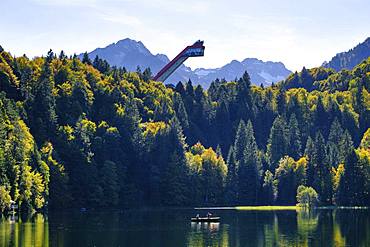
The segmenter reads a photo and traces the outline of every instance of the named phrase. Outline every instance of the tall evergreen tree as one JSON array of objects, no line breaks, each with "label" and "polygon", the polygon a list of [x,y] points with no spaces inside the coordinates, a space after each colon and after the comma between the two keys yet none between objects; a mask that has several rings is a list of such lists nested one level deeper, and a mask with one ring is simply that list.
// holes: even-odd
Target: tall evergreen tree
[{"label": "tall evergreen tree", "polygon": [[283,116],[277,116],[274,121],[270,131],[270,134],[267,147],[267,153],[269,158],[271,170],[275,171],[275,169],[278,165],[279,161],[283,156],[287,154],[288,142],[288,134],[287,125],[285,120]]},{"label": "tall evergreen tree", "polygon": [[176,114],[176,116],[180,122],[180,123],[182,127],[185,131],[189,128],[189,124],[188,115],[181,97],[180,94],[174,94],[173,98],[173,102]]},{"label": "tall evergreen tree", "polygon": [[236,100],[235,105],[237,108],[237,114],[236,118],[239,119],[250,119],[254,117],[251,106],[252,106],[252,101],[250,89],[251,85],[250,77],[247,71],[245,71],[241,78],[237,81],[236,94]]},{"label": "tall evergreen tree", "polygon": [[295,162],[290,156],[285,156],[280,160],[279,165],[275,171],[275,177],[277,184],[277,203],[284,205],[294,205],[296,198],[296,191],[298,186],[295,171]]},{"label": "tall evergreen tree", "polygon": [[238,190],[239,192],[238,185],[238,162],[236,161],[235,154],[233,146],[231,146],[228,154],[227,163],[228,167],[228,171],[226,179],[225,192],[225,202],[231,205],[236,205],[238,202]]},{"label": "tall evergreen tree", "polygon": [[50,50],[46,59],[44,65],[43,63],[41,74],[38,82],[38,86],[36,90],[34,99],[29,106],[32,113],[30,120],[31,121],[30,126],[35,136],[37,143],[40,145],[54,136],[57,126],[56,101],[55,97],[53,93],[54,87],[54,83],[52,71],[51,64],[54,54]]},{"label": "tall evergreen tree", "polygon": [[337,118],[332,122],[329,134],[327,146],[328,154],[328,161],[331,166],[336,167],[343,161],[340,157],[340,143],[342,142],[343,134],[343,130]]},{"label": "tall evergreen tree", "polygon": [[315,128],[313,134],[319,131],[325,135],[326,137],[327,135],[327,122],[328,118],[326,112],[323,102],[322,98],[320,95],[317,100],[315,113],[314,114],[314,124]]},{"label": "tall evergreen tree", "polygon": [[276,98],[277,110],[280,115],[285,115],[286,110],[287,106],[286,101],[286,93],[285,89],[282,89],[278,91],[278,94]]},{"label": "tall evergreen tree", "polygon": [[189,193],[187,190],[188,179],[186,174],[188,174],[187,169],[187,165],[185,155],[185,150],[186,146],[185,141],[179,121],[175,118],[173,118],[170,123],[170,126],[168,134],[168,154],[170,155],[167,159],[167,164],[165,164],[163,175],[161,179],[162,201],[165,205],[187,205],[189,198]]},{"label": "tall evergreen tree", "polygon": [[309,136],[307,140],[305,151],[305,156],[308,157],[309,162],[308,162],[306,175],[307,177],[306,181],[308,186],[313,186],[316,169],[315,156],[314,156],[316,151],[314,142],[310,136]]},{"label": "tall evergreen tree", "polygon": [[244,150],[246,149],[247,143],[247,129],[244,121],[242,120],[240,120],[236,133],[235,139],[233,147],[234,147],[235,157],[235,158],[237,162],[242,160],[244,156]]},{"label": "tall evergreen tree", "polygon": [[215,125],[215,132],[213,132],[218,134],[214,135],[218,137],[217,143],[221,144],[221,149],[226,151],[231,144],[231,135],[232,137],[230,125],[231,127],[231,123],[230,116],[227,106],[225,102],[221,102],[221,105],[217,108],[216,113],[214,127]]},{"label": "tall evergreen tree", "polygon": [[330,205],[332,202],[333,191],[332,180],[331,166],[328,162],[327,157],[325,141],[321,133],[322,132],[317,132],[315,140],[314,148],[314,152],[311,158],[311,161],[316,169],[315,168],[315,173],[313,181],[313,188],[318,192],[320,199],[321,203],[325,205]]},{"label": "tall evergreen tree", "polygon": [[264,176],[263,184],[262,189],[262,203],[268,205],[273,205],[275,198],[275,194],[274,175],[268,170],[266,170]]},{"label": "tall evergreen tree", "polygon": [[353,144],[352,138],[348,130],[345,130],[340,141],[338,146],[339,152],[339,160],[342,164],[347,158],[347,157],[350,153],[354,145]]},{"label": "tall evergreen tree", "polygon": [[92,65],[92,62],[90,58],[89,57],[87,52],[86,51],[83,55],[83,57],[82,62],[89,65]]},{"label": "tall evergreen tree", "polygon": [[292,114],[289,120],[289,124],[288,125],[289,131],[288,135],[289,141],[288,148],[287,148],[289,156],[293,157],[296,161],[301,155],[301,136],[297,120],[295,116],[295,114]]},{"label": "tall evergreen tree", "polygon": [[357,206],[368,205],[368,201],[365,201],[369,198],[368,195],[369,192],[365,186],[367,182],[368,176],[366,179],[366,166],[370,165],[369,158],[364,159],[362,163],[353,147],[345,162],[345,166],[344,173],[340,179],[338,191],[337,203],[344,206],[357,205]]},{"label": "tall evergreen tree", "polygon": [[241,204],[248,205],[256,205],[258,198],[257,198],[259,187],[259,173],[258,169],[261,165],[257,164],[259,162],[257,145],[255,140],[254,135],[253,127],[251,121],[248,121],[246,128],[246,145],[243,154],[243,158],[239,161],[238,176],[239,184],[238,182],[239,190],[239,199]]}]

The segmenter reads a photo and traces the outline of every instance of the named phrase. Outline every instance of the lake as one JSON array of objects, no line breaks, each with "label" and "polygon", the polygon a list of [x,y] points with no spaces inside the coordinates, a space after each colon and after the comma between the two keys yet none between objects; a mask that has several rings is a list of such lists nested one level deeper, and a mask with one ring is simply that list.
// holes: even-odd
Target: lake
[{"label": "lake", "polygon": [[[36,214],[31,217],[21,218],[2,217],[0,223],[0,246],[79,246],[129,246],[139,247],[155,246],[162,247],[193,246],[307,246],[370,246],[370,211],[365,209],[318,209],[312,212],[291,210],[273,211],[230,210],[158,209],[111,211],[98,212],[94,211],[76,212],[71,211],[59,213],[50,211],[48,215]],[[189,219],[198,213],[204,215],[209,211],[221,217],[221,223],[191,223]]]}]

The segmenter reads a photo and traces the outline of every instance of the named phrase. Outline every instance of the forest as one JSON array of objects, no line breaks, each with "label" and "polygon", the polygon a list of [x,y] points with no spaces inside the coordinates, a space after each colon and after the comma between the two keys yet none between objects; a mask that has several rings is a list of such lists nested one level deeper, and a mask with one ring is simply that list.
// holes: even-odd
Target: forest
[{"label": "forest", "polygon": [[159,206],[294,205],[299,202],[323,206],[370,206],[370,57],[350,70],[337,71],[322,67],[307,69],[292,74],[285,80],[269,87],[252,85],[247,72],[235,81],[215,80],[207,90],[188,82],[168,85],[151,80],[151,69],[129,72],[124,68],[111,67],[107,62],[97,57],[92,62],[86,54],[81,61],[76,55],[68,57],[63,51],[57,55],[50,50],[46,56],[30,59],[26,56],[14,57],[0,47],[0,211],[7,211],[13,202],[23,210],[42,210],[48,208],[84,208]]}]

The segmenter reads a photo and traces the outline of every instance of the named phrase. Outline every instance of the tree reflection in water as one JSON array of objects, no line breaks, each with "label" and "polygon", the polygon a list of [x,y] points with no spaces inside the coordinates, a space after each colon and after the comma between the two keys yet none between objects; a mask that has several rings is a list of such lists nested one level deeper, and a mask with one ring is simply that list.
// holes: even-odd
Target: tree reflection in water
[{"label": "tree reflection in water", "polygon": [[0,246],[4,247],[9,246],[19,247],[24,246],[45,247],[49,246],[49,227],[47,219],[48,218],[41,214],[37,214],[31,217],[19,218],[16,216],[2,217],[0,221]]},{"label": "tree reflection in water", "polygon": [[216,228],[203,224],[192,224],[191,230],[188,236],[188,246],[223,246],[289,246],[370,246],[370,238],[369,236],[370,224],[369,210],[323,210],[310,211],[305,210],[293,211],[246,211],[234,213],[225,213],[220,224]]},{"label": "tree reflection in water", "polygon": [[50,224],[48,217],[39,213],[31,217],[21,218],[0,217],[0,247],[15,246],[15,247],[26,246],[42,247],[47,246],[146,246],[164,247],[177,246],[207,246],[216,247],[273,246],[370,246],[370,211],[361,209],[322,209],[314,211],[252,211],[220,210],[216,213],[221,216],[221,223],[189,223],[189,216],[195,212],[188,210],[178,210],[165,209],[161,210],[129,211],[125,213],[104,212],[104,213],[93,212],[85,214],[75,213],[56,215],[50,215]]}]

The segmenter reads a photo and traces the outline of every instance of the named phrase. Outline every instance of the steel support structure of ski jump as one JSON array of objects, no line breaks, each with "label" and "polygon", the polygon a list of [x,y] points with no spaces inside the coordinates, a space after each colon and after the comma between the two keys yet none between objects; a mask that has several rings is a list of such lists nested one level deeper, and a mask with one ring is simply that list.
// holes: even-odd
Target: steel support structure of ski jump
[{"label": "steel support structure of ski jump", "polygon": [[205,45],[204,47],[203,43],[203,41],[198,40],[192,45],[188,46],[181,52],[171,61],[158,72],[156,76],[153,77],[153,80],[157,81],[161,81],[163,82],[189,57],[195,57],[204,56]]}]

